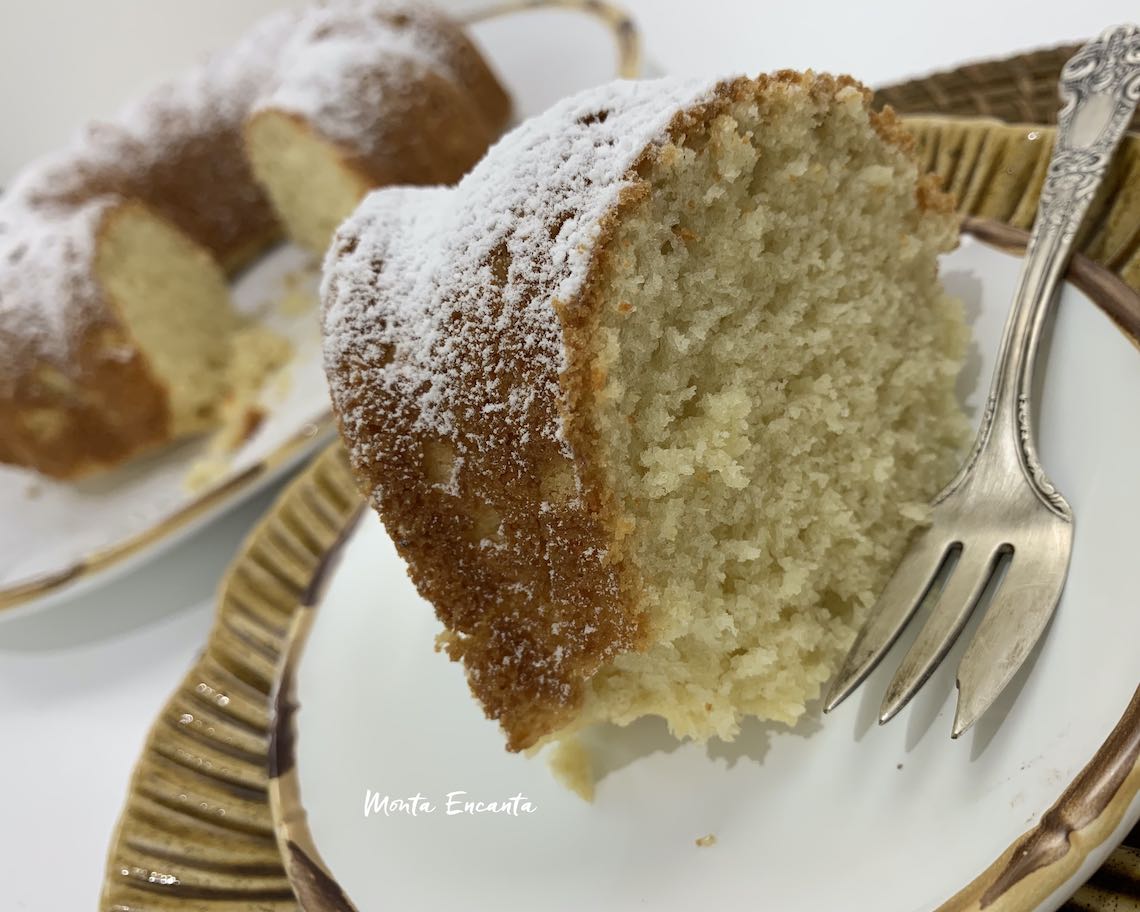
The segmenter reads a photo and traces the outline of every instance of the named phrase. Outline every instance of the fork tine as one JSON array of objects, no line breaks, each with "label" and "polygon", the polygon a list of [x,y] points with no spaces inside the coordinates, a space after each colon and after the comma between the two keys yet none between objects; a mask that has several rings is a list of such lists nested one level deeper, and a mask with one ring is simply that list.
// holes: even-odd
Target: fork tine
[{"label": "fork tine", "polygon": [[959,665],[957,674],[958,702],[951,737],[957,738],[972,726],[1009,683],[1030,653],[1047,626],[1059,602],[1067,575],[1069,559],[1067,543],[1062,552],[1048,551],[1036,560],[1014,559]]},{"label": "fork tine", "polygon": [[971,544],[964,547],[957,563],[920,633],[900,664],[886,691],[880,710],[879,723],[884,724],[896,715],[923,685],[951,648],[967,622],[993,572],[1001,552],[997,548]]},{"label": "fork tine", "polygon": [[875,604],[869,618],[846,657],[830,688],[824,707],[824,713],[833,710],[863,682],[893,644],[914,613],[934,581],[952,543],[927,528],[912,544]]}]

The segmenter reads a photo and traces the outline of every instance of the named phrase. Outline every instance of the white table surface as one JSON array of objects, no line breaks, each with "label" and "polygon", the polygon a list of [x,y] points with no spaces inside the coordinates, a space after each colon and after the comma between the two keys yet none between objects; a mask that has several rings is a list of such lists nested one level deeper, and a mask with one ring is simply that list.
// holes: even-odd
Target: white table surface
[{"label": "white table surface", "polygon": [[[7,910],[78,910],[96,906],[110,834],[119,814],[132,767],[153,718],[203,644],[210,623],[216,582],[250,526],[272,501],[273,491],[257,497],[152,563],[109,586],[33,615],[0,624],[0,906]],[[799,3],[765,3],[758,0],[623,0],[642,26],[649,56],[666,71],[694,73],[767,70],[787,66],[849,72],[875,85],[977,59],[1084,37],[1136,14],[1135,0],[969,0],[939,5],[902,0],[872,3],[821,0]],[[24,161],[57,145],[84,119],[112,112],[125,97],[229,39],[281,0],[35,0],[0,0],[0,183],[8,180]],[[532,18],[509,27],[519,32],[506,68],[542,67],[548,56]],[[479,2],[451,0],[443,5],[469,9]]]}]

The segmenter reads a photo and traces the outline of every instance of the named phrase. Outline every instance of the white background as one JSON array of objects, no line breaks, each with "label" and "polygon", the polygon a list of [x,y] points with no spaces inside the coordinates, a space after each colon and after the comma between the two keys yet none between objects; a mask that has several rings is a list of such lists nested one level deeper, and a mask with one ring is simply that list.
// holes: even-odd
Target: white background
[{"label": "white background", "polygon": [[[212,592],[241,538],[273,498],[264,494],[123,581],[36,615],[0,624],[0,905],[6,910],[79,910],[96,906],[110,833],[120,810],[130,772],[152,719],[203,644],[212,614]],[[665,71],[695,73],[765,70],[790,66],[849,72],[872,84],[881,84],[976,59],[1078,39],[1136,14],[1135,0],[1019,0],[1015,2],[964,0],[953,5],[916,2],[855,3],[836,0],[801,2],[624,0],[642,27],[649,56]],[[0,0],[0,183],[8,180],[24,161],[61,143],[82,120],[111,113],[123,99],[239,34],[243,27],[281,2],[259,0]],[[541,71],[551,52],[541,44],[551,33],[536,14],[520,21],[505,69]],[[608,51],[603,43],[593,64],[604,67]],[[470,9],[475,3],[455,1],[445,5]]]},{"label": "white background", "polygon": [[[906,0],[863,2],[828,0],[616,0],[635,15],[654,59],[669,72],[697,73],[764,70],[792,67],[848,72],[873,85],[949,67],[965,59],[990,57],[1085,37],[1137,13],[1136,5],[1125,0],[958,0],[952,3]],[[210,48],[223,45],[265,12],[288,4],[275,0],[0,0],[0,180],[6,180],[25,160],[58,144],[77,124],[93,116],[109,114],[126,97],[160,76],[172,74]],[[441,5],[464,10],[486,4],[488,0],[440,0]],[[531,46],[537,56],[548,50],[535,40]]]}]

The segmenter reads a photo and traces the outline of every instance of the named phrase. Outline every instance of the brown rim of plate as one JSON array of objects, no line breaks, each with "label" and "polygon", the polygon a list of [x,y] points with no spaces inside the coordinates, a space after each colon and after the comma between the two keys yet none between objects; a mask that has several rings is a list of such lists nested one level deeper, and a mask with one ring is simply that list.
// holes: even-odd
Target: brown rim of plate
[{"label": "brown rim of plate", "polygon": [[296,671],[316,616],[316,611],[343,556],[344,546],[358,527],[366,505],[361,501],[359,508],[347,521],[336,542],[330,547],[317,567],[293,620],[275,688],[271,695],[272,712],[268,760],[269,782],[269,802],[274,814],[275,832],[284,868],[302,910],[321,910],[325,912],[356,912],[356,908],[338,883],[320,854],[308,826],[296,769],[296,711],[298,707],[296,692]]},{"label": "brown rim of plate", "polygon": [[332,415],[329,411],[315,422],[308,422],[275,450],[229,479],[193,498],[177,510],[157,521],[154,525],[109,546],[94,551],[64,568],[5,587],[0,588],[0,614],[56,591],[80,579],[85,578],[119,564],[146,548],[172,535],[217,507],[251,488],[257,480],[301,455],[317,440],[335,427]]}]

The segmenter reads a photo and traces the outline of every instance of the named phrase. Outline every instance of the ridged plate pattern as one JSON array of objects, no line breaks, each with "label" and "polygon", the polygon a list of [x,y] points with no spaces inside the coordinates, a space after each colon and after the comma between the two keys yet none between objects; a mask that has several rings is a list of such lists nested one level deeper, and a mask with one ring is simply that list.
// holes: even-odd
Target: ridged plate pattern
[{"label": "ridged plate pattern", "polygon": [[[1083,42],[1032,51],[1008,58],[971,63],[946,71],[882,88],[876,92],[876,105],[890,104],[901,113],[992,117],[1008,122],[1051,124],[1056,122],[1058,106],[1057,84],[1060,71],[1065,62],[1081,48]],[[1140,111],[1132,120],[1132,131],[1140,131]]]},{"label": "ridged plate pattern", "polygon": [[217,613],[205,650],[154,723],[130,787],[128,800],[112,844],[100,909],[107,910],[176,910],[180,912],[286,912],[297,907],[279,855],[268,797],[269,699],[294,615],[323,556],[358,509],[360,500],[340,444],[331,446],[287,488],[265,519],[252,531],[221,587]]}]

